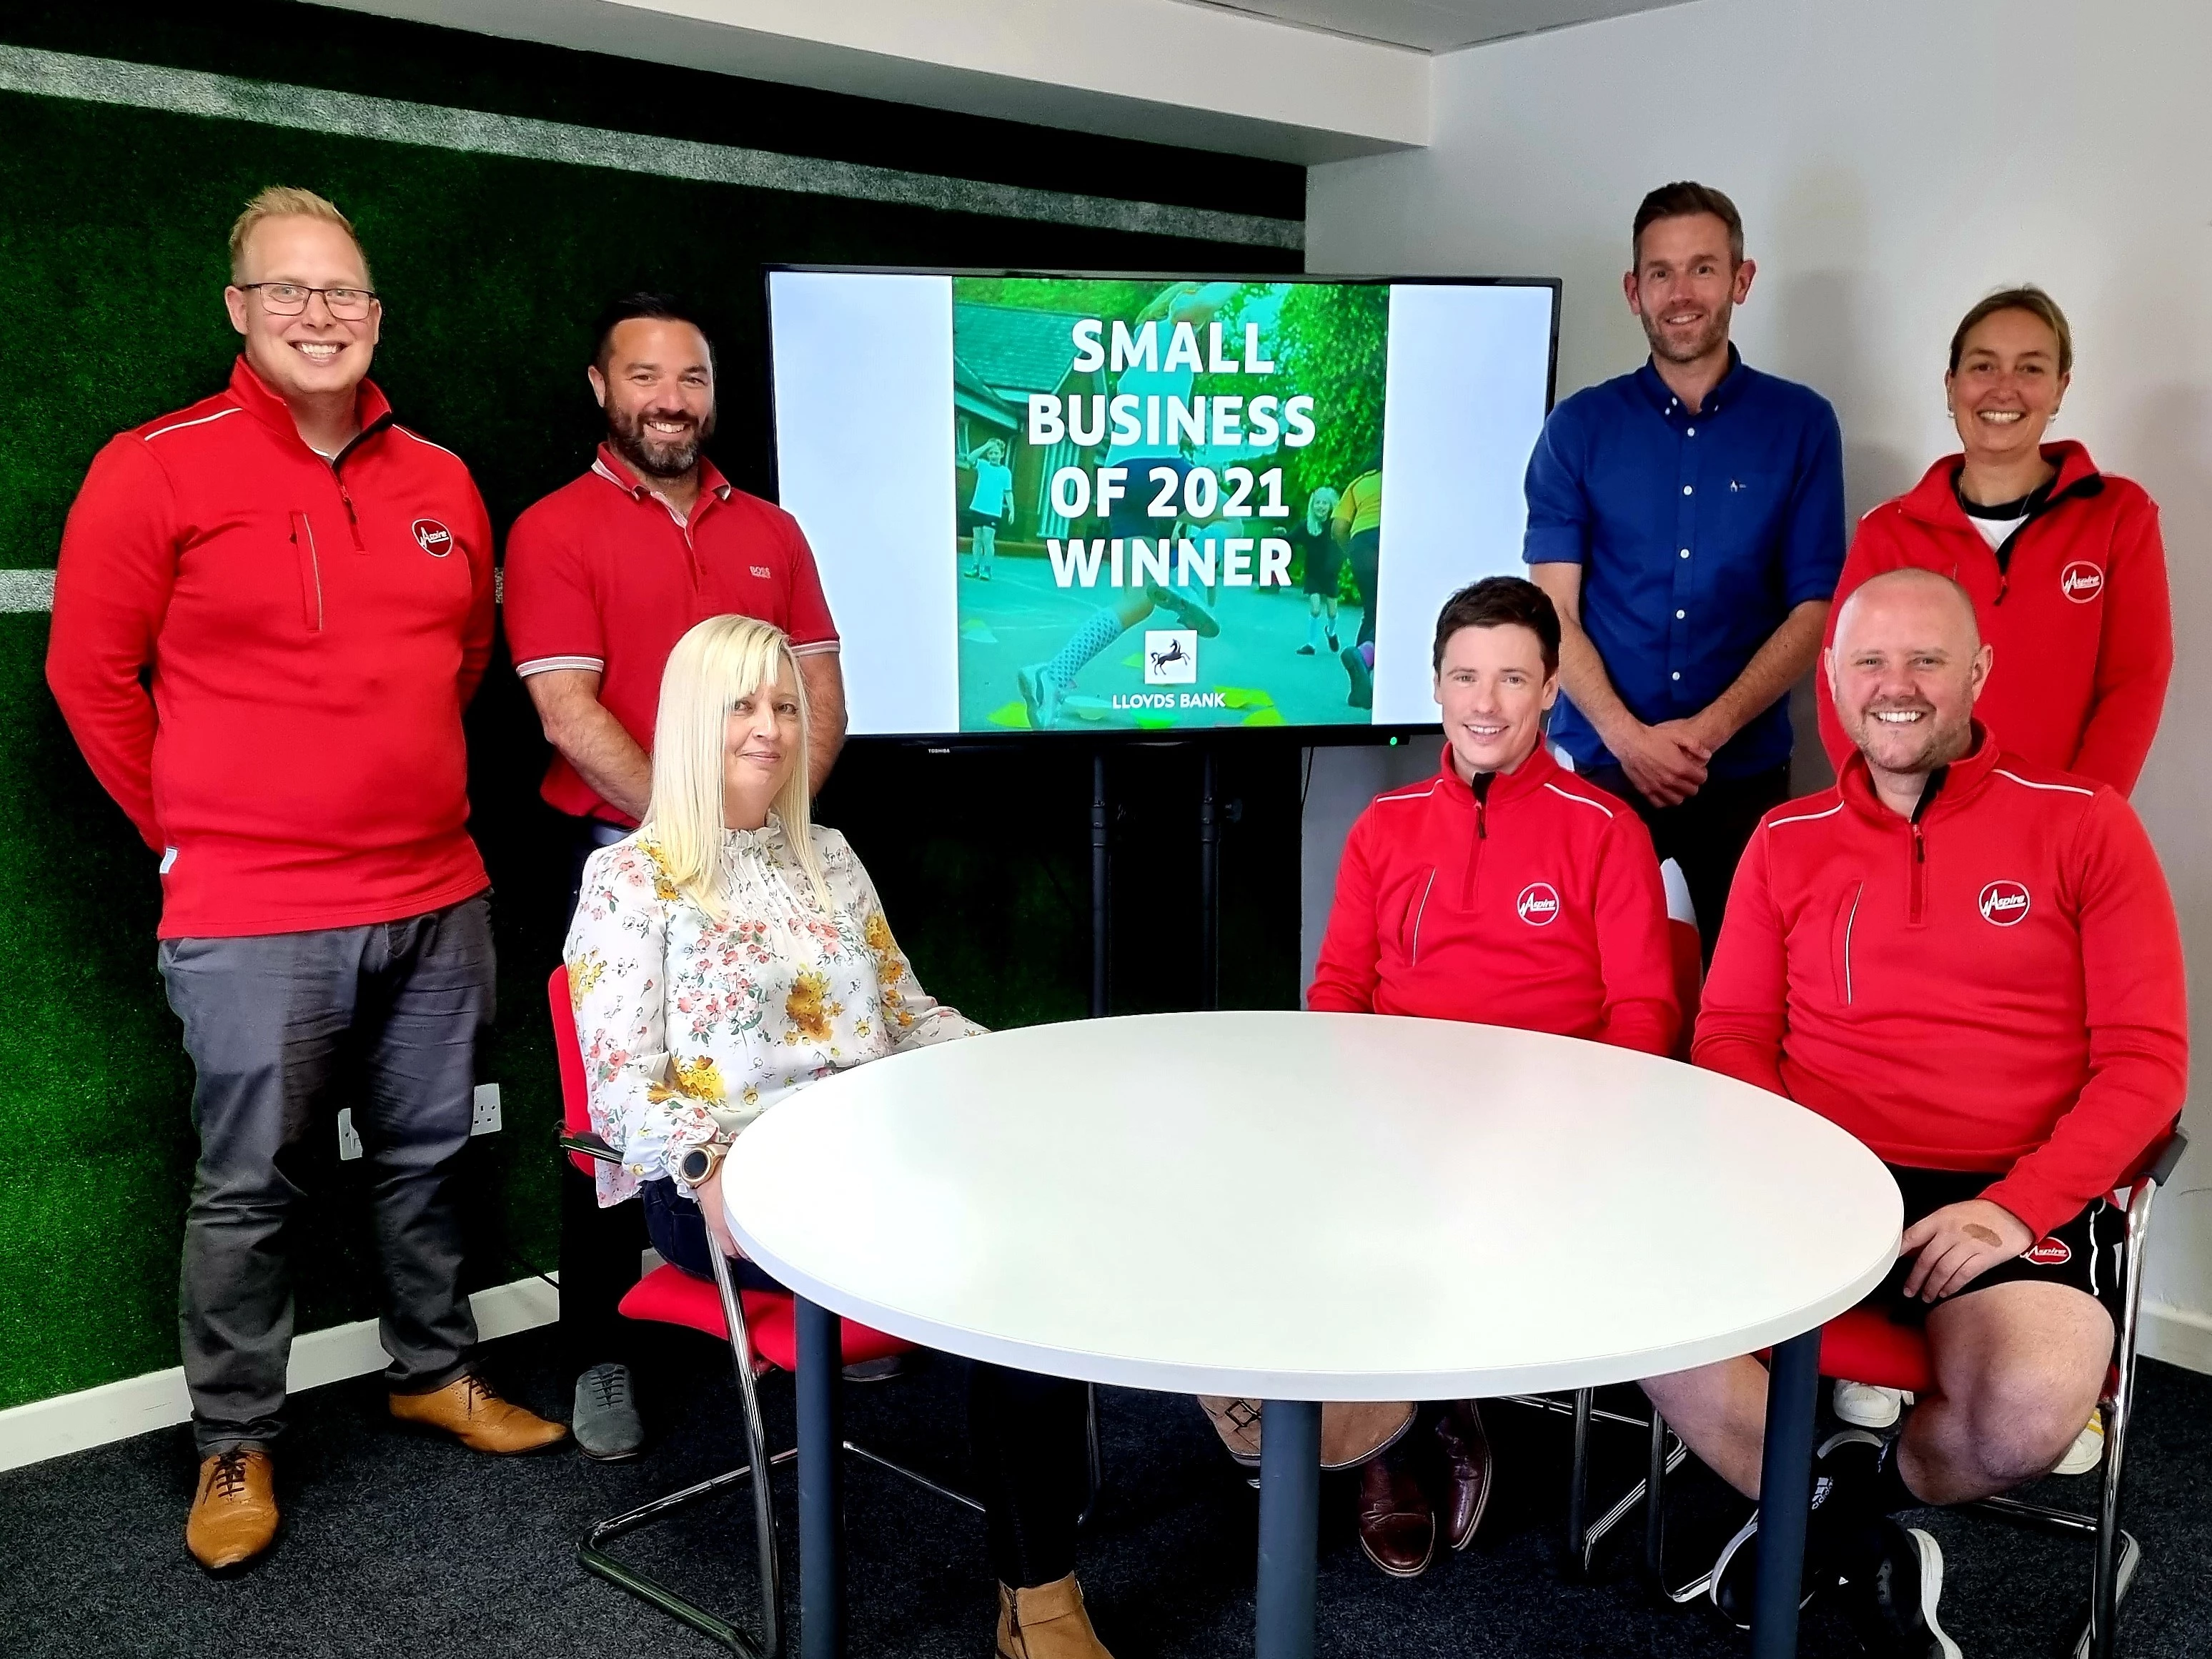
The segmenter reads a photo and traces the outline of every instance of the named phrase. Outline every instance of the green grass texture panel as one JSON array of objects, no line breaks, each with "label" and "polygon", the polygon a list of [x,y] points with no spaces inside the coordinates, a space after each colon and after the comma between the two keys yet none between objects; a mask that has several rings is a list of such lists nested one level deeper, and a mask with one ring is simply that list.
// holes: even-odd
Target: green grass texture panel
[{"label": "green grass texture panel", "polygon": [[[608,295],[641,285],[686,292],[710,314],[721,356],[720,463],[743,488],[773,491],[762,265],[805,262],[1157,270],[1295,267],[1293,254],[710,185],[31,96],[0,98],[0,567],[52,566],[67,509],[91,457],[109,435],[217,390],[236,348],[221,304],[227,228],[246,198],[270,183],[304,184],[337,199],[361,228],[388,313],[374,372],[406,423],[465,456],[502,531],[523,507],[584,468],[599,427],[584,380],[590,320]],[[0,615],[0,1407],[174,1364],[176,1257],[193,1158],[190,1071],[155,967],[155,862],[84,768],[42,683],[46,616]],[[1081,1015],[1088,981],[1087,760],[1052,755],[928,757],[855,747],[822,803],[867,860],[925,986],[989,1025]],[[501,1013],[479,1065],[502,1089],[503,1131],[471,1146],[471,1286],[551,1266],[557,1242],[556,1087],[542,990],[564,926],[567,869],[558,821],[535,797],[546,753],[523,691],[502,658],[471,712],[472,829],[491,868]],[[1233,1005],[1293,1006],[1297,953],[1296,760],[1292,750],[1237,761],[1247,817],[1224,842],[1224,995]],[[294,1231],[301,1331],[370,1316],[377,1304],[363,1163],[337,1160],[336,1099],[312,1145],[315,1194]],[[1188,914],[1196,893],[1194,809],[1127,836],[1116,908]],[[1188,971],[1130,959],[1121,1007],[1189,1006]],[[1191,802],[1180,761],[1128,759],[1127,788]]]}]

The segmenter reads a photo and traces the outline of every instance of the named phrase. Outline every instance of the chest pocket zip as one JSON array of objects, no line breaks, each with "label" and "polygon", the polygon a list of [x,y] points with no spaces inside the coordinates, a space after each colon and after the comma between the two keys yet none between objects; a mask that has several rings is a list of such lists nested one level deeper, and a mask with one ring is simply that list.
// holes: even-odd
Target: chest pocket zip
[{"label": "chest pocket zip", "polygon": [[1408,966],[1417,965],[1418,962],[1419,933],[1426,907],[1436,878],[1436,871],[1432,868],[1424,889],[1416,913],[1412,935]]},{"label": "chest pocket zip", "polygon": [[1851,944],[1856,911],[1863,894],[1863,882],[1855,890],[1844,935],[1843,964],[1844,973],[1844,1000],[1848,1006],[1854,1002],[1851,961]]},{"label": "chest pocket zip", "polygon": [[303,619],[310,632],[324,631],[324,602],[317,546],[308,514],[295,512],[292,517],[292,538],[297,551],[302,590]]}]

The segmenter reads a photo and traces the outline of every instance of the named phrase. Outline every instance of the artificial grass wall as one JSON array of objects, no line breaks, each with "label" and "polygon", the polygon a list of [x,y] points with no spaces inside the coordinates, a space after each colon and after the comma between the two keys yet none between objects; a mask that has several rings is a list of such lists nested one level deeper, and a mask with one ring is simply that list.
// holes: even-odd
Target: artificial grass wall
[{"label": "artificial grass wall", "polygon": [[[374,373],[405,422],[468,459],[499,526],[584,467],[599,428],[582,378],[590,319],[607,295],[641,285],[685,290],[714,313],[724,368],[718,460],[741,486],[772,494],[761,265],[786,261],[1265,270],[1297,268],[1296,253],[653,177],[25,94],[0,95],[0,568],[51,567],[70,499],[107,436],[218,388],[235,349],[221,306],[226,228],[246,197],[270,182],[303,183],[338,200],[361,227],[388,311]],[[44,614],[0,617],[0,1407],[174,1364],[175,1255],[192,1160],[189,1073],[154,965],[158,894],[152,860],[83,766],[43,684]],[[280,78],[357,91],[1015,182],[1263,213],[1300,212],[1297,171],[916,112],[283,4],[251,11],[197,5],[15,8],[0,23],[0,42]],[[1088,986],[1088,758],[1067,750],[947,754],[855,744],[821,803],[867,859],[926,986],[989,1024],[1080,1015]],[[554,1259],[556,1095],[541,991],[563,925],[564,856],[535,791],[546,750],[503,656],[471,713],[472,827],[491,866],[501,962],[501,1017],[482,1067],[503,1090],[504,1132],[473,1143],[474,1285],[501,1282]],[[1121,1006],[1187,1006],[1197,998],[1192,949],[1155,951],[1161,935],[1195,944],[1195,760],[1185,752],[1121,754]],[[1223,787],[1244,809],[1224,832],[1224,1000],[1254,1006],[1295,1003],[1298,931],[1297,751],[1224,750]],[[337,1164],[333,1125],[319,1201],[301,1219],[301,1329],[368,1316],[376,1306],[361,1163]]]}]

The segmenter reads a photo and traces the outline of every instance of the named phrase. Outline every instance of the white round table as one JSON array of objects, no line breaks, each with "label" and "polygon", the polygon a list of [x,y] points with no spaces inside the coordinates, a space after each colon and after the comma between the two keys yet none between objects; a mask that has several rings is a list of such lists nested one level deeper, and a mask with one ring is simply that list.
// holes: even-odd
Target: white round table
[{"label": "white round table", "polygon": [[[1248,1012],[1158,1015],[1025,1028],[898,1055],[813,1085],[763,1118],[735,1143],[722,1182],[731,1225],[750,1256],[800,1297],[802,1655],[826,1659],[842,1645],[841,1570],[836,1558],[836,1315],[945,1352],[1082,1381],[1267,1401],[1261,1513],[1260,1659],[1310,1652],[1321,1401],[1480,1398],[1613,1383],[1774,1346],[1765,1491],[1802,1492],[1808,1485],[1819,1326],[1872,1291],[1893,1261],[1902,1222],[1899,1190],[1872,1152],[1823,1119],[1746,1084],[1632,1052],[1511,1029],[1375,1016]],[[1803,1509],[1768,1502],[1754,1647],[1762,1656],[1794,1651]]]}]

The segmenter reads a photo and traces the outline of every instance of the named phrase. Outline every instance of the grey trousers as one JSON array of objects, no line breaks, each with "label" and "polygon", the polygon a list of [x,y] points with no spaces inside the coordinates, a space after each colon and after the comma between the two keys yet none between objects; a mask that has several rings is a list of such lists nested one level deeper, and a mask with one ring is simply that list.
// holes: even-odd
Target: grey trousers
[{"label": "grey trousers", "polygon": [[287,1233],[314,1138],[334,1137],[341,1067],[358,1072],[362,1086],[351,1092],[358,1133],[370,1164],[382,1283],[380,1335],[393,1392],[439,1388],[462,1371],[477,1334],[461,1279],[465,1245],[454,1180],[470,1134],[476,1041],[494,1014],[495,975],[488,894],[434,913],[377,925],[286,934],[162,941],[158,961],[197,1073],[191,1110],[201,1147],[185,1224],[179,1287],[179,1341],[200,1455],[275,1440],[282,1427],[295,1307]]}]

